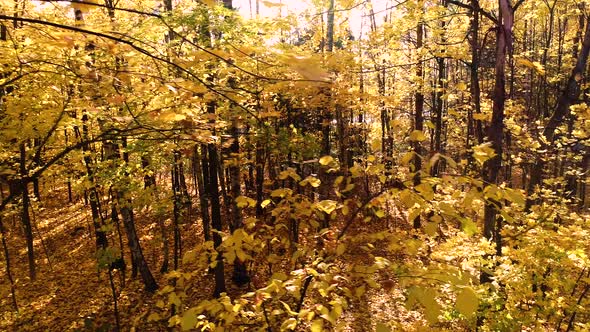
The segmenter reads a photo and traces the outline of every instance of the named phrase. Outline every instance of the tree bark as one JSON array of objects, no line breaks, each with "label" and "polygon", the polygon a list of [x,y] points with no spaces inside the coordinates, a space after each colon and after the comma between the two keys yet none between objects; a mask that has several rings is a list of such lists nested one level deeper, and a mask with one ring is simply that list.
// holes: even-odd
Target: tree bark
[{"label": "tree bark", "polygon": [[[483,170],[483,177],[485,185],[496,185],[498,181],[498,176],[502,164],[504,120],[504,111],[506,96],[505,83],[505,70],[507,54],[512,52],[512,42],[513,10],[509,0],[499,0],[499,13],[496,30],[496,50],[495,81],[493,97],[492,116],[492,120],[487,132],[487,137],[496,155],[485,162]],[[484,225],[483,234],[485,238],[495,243],[496,255],[501,255],[502,242],[501,235],[501,218],[496,218],[501,204],[502,203],[488,199],[485,204],[484,213]],[[491,274],[481,271],[480,280],[482,283],[491,281]]]},{"label": "tree bark", "polygon": [[211,241],[210,223],[209,205],[208,182],[209,178],[208,171],[207,148],[203,145],[201,147],[201,152],[200,154],[198,145],[194,145],[193,160],[194,176],[196,180],[199,197],[200,209],[203,227],[204,241]]},{"label": "tree bark", "polygon": [[26,166],[26,152],[25,143],[21,143],[19,148],[20,150],[20,172],[21,178],[19,191],[22,195],[22,204],[21,219],[23,226],[26,240],[29,271],[29,276],[32,280],[36,280],[36,271],[33,238],[32,226],[29,211],[30,203],[28,187],[28,183],[25,179],[27,175]]},{"label": "tree bark", "polygon": [[[241,196],[240,165],[240,156],[238,119],[234,117],[230,130],[232,138],[232,143],[230,149],[230,164],[229,169],[231,186],[230,184],[232,199],[232,220],[230,230],[231,228],[232,233],[243,227],[243,223],[241,211],[237,204],[237,198]],[[245,285],[250,281],[245,264],[246,263],[237,258],[234,262],[234,267],[232,279],[238,285]]]},{"label": "tree bark", "polygon": [[[423,83],[423,65],[421,53],[423,45],[424,25],[421,18],[417,25],[416,38],[416,49],[418,56],[417,55],[416,76],[419,81],[416,88],[415,96],[414,126],[414,130],[419,131],[423,131],[423,120],[424,96],[422,91]],[[418,141],[414,141],[412,145],[413,145],[414,156],[413,161],[413,169],[410,171],[414,173],[413,183],[415,187],[421,183],[421,175],[420,173],[422,165],[422,161],[421,157],[422,151],[421,143]],[[412,221],[414,229],[419,229],[421,226],[420,214]]]},{"label": "tree bark", "polygon": [[[582,46],[578,55],[576,64],[570,75],[565,89],[559,98],[555,109],[543,131],[544,141],[540,140],[542,149],[546,149],[550,148],[554,141],[555,137],[555,131],[559,125],[563,122],[564,118],[571,113],[570,106],[578,101],[580,94],[580,84],[582,80],[590,51],[590,17],[585,20],[586,26]],[[533,166],[527,190],[528,195],[526,203],[526,210],[529,211],[532,206],[536,201],[533,194],[537,186],[541,184],[543,170],[546,164],[541,158],[537,158]]]}]

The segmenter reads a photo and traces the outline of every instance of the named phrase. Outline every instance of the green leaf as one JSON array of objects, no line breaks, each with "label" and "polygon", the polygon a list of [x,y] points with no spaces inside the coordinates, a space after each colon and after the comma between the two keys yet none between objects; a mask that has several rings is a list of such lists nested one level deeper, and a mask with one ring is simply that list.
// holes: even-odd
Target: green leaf
[{"label": "green leaf", "polygon": [[469,318],[474,315],[478,307],[478,299],[477,295],[474,290],[470,287],[464,287],[461,291],[457,296],[455,306],[458,311],[465,316]]}]

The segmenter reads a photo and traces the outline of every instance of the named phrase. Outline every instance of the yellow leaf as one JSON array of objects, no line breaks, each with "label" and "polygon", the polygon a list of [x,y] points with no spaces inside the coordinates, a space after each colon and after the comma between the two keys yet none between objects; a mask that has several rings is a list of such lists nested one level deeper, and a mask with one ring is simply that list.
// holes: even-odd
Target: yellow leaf
[{"label": "yellow leaf", "polygon": [[186,115],[173,112],[162,112],[158,117],[159,120],[167,122],[171,122],[183,120],[186,118]]},{"label": "yellow leaf", "polygon": [[478,299],[477,295],[474,290],[470,287],[465,287],[461,291],[457,296],[455,305],[457,310],[462,314],[467,317],[472,317],[475,313],[478,307]]},{"label": "yellow leaf", "polygon": [[382,323],[377,323],[375,332],[391,332],[391,330],[386,324]]},{"label": "yellow leaf", "polygon": [[366,293],[366,289],[365,285],[361,285],[355,289],[355,295],[358,299],[359,298]]},{"label": "yellow leaf", "polygon": [[324,156],[319,159],[319,163],[324,166],[326,166],[334,162],[334,161],[333,157],[329,156]]},{"label": "yellow leaf", "polygon": [[196,260],[197,254],[197,251],[195,250],[188,250],[184,255],[182,259],[183,264],[186,264],[197,261]]},{"label": "yellow leaf", "polygon": [[281,326],[280,329],[281,331],[288,330],[292,330],[296,328],[297,324],[297,320],[294,318],[290,318],[286,320],[285,320]]},{"label": "yellow leaf", "polygon": [[429,184],[425,183],[422,183],[415,187],[415,188],[424,198],[425,199],[429,201],[433,200],[434,196],[434,193],[432,188]]},{"label": "yellow leaf", "polygon": [[273,190],[271,193],[271,197],[281,197],[290,196],[292,192],[292,190],[288,188],[278,188],[280,189]]},{"label": "yellow leaf", "polygon": [[522,207],[525,205],[525,198],[524,193],[517,189],[507,188],[505,190],[505,197],[510,201]]},{"label": "yellow leaf", "polygon": [[436,234],[438,227],[437,223],[433,222],[426,222],[425,226],[424,227],[424,231],[427,235],[432,236],[436,235]]},{"label": "yellow leaf", "polygon": [[491,147],[491,143],[487,143],[481,144],[477,146],[473,147],[473,155],[477,162],[481,164],[482,165],[488,160],[496,156],[495,150]]},{"label": "yellow leaf", "polygon": [[96,4],[98,2],[95,0],[86,0],[85,3],[80,3],[73,1],[72,0],[71,5],[74,9],[75,10],[79,10],[84,13],[85,13],[93,9],[95,9],[99,7],[86,3],[92,3]]},{"label": "yellow leaf", "polygon": [[486,114],[482,113],[477,113],[472,115],[473,119],[477,120],[484,121],[488,119],[488,116]]},{"label": "yellow leaf", "polygon": [[323,330],[323,320],[321,319],[316,319],[312,322],[310,330],[312,332],[322,332]]},{"label": "yellow leaf", "polygon": [[181,327],[182,331],[186,331],[194,328],[198,320],[197,318],[197,314],[193,311],[189,310],[182,316],[181,323]]},{"label": "yellow leaf", "polygon": [[312,80],[328,82],[329,80],[329,74],[318,65],[318,60],[311,58],[299,56],[289,55],[283,55],[279,58],[281,58],[285,64],[305,78],[305,79]]},{"label": "yellow leaf", "polygon": [[308,184],[315,188],[319,187],[321,183],[321,181],[315,177],[311,176],[308,176],[303,180],[299,182],[299,185],[304,186],[305,186]]},{"label": "yellow leaf", "polygon": [[262,1],[263,5],[269,8],[280,7],[286,6],[284,5],[286,4],[272,2],[270,1]]},{"label": "yellow leaf", "polygon": [[523,58],[520,58],[516,60],[517,64],[518,64],[531,69],[535,70],[538,74],[543,75],[545,75],[545,70],[542,64],[536,61],[531,61],[527,59]]},{"label": "yellow leaf", "polygon": [[160,315],[157,313],[152,313],[147,317],[147,321],[150,322],[157,321],[161,319]]},{"label": "yellow leaf", "polygon": [[401,165],[405,166],[409,165],[409,163],[414,157],[415,153],[413,152],[407,152],[402,156],[401,161],[400,160]]},{"label": "yellow leaf", "polygon": [[339,243],[336,249],[336,254],[337,256],[341,256],[345,251],[346,249],[346,245],[344,243],[340,243],[340,245]]},{"label": "yellow leaf", "polygon": [[349,211],[349,207],[347,205],[343,205],[342,209],[341,210],[342,214],[344,215],[348,215]]},{"label": "yellow leaf", "polygon": [[418,130],[414,130],[410,135],[409,139],[412,141],[422,141],[426,140],[426,137],[423,132]]},{"label": "yellow leaf", "polygon": [[332,200],[323,200],[315,204],[320,211],[326,212],[324,213],[329,214],[331,213],[335,210],[337,206],[337,202]]}]

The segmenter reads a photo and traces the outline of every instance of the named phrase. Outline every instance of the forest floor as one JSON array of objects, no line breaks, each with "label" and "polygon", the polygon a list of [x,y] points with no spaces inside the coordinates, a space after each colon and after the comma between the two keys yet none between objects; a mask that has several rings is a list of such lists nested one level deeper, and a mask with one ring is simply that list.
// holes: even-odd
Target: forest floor
[{"label": "forest floor", "polygon": [[[90,209],[80,199],[77,203],[67,204],[67,196],[62,189],[48,194],[42,204],[35,204],[33,209],[34,221],[35,250],[37,263],[37,278],[34,282],[29,279],[25,241],[18,216],[6,218],[4,222],[8,231],[7,237],[11,262],[12,273],[16,286],[16,296],[19,308],[18,314],[13,309],[9,283],[7,277],[4,256],[0,265],[0,331],[115,331],[113,300],[108,275],[105,271],[98,272],[95,256],[95,243],[91,229]],[[425,331],[424,322],[418,313],[409,311],[404,306],[404,297],[397,284],[385,275],[376,275],[376,281],[386,286],[378,290],[369,289],[360,300],[352,302],[340,321],[339,326],[345,331],[374,331],[377,324],[382,322],[394,326],[404,326],[404,331],[410,329]],[[167,331],[166,326],[145,325],[145,320],[157,297],[143,291],[143,286],[139,278],[131,279],[128,270],[126,284],[118,296],[118,302],[122,331]],[[160,286],[165,285],[167,281],[159,269],[162,260],[160,239],[153,234],[158,234],[155,223],[148,213],[139,212],[136,216],[136,223],[144,254],[152,271]],[[200,243],[202,231],[199,222],[184,226],[181,234],[191,234],[183,239],[183,251],[190,250]],[[202,279],[197,281],[198,289],[191,296],[193,302],[207,298],[212,292],[212,277],[204,273]],[[354,250],[350,258],[352,262],[367,259],[360,248],[357,256]],[[231,286],[227,288],[230,295],[236,295],[250,290]],[[120,289],[120,281],[115,272],[114,278],[116,287]],[[108,241],[117,243],[115,236]]]}]

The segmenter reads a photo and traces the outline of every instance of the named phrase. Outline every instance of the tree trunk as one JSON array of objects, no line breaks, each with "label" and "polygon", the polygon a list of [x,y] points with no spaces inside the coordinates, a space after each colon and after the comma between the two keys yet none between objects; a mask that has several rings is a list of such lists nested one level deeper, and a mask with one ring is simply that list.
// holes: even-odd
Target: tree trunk
[{"label": "tree trunk", "polygon": [[26,179],[27,174],[26,167],[26,152],[25,143],[20,143],[20,172],[21,178],[19,191],[22,195],[22,204],[21,219],[23,226],[26,240],[29,269],[29,276],[32,280],[36,280],[36,271],[34,251],[33,240],[32,226],[29,212],[30,200],[29,198],[28,183]]},{"label": "tree trunk", "polygon": [[[471,0],[471,13],[472,17],[471,22],[470,37],[471,55],[470,78],[470,89],[473,109],[469,115],[468,122],[469,127],[468,132],[469,133],[472,131],[479,145],[483,143],[483,131],[481,121],[477,120],[473,121],[472,114],[481,114],[481,93],[479,77],[479,63],[480,59],[479,44],[479,0]],[[467,148],[470,149],[472,145],[468,134],[467,141]]]},{"label": "tree trunk", "polygon": [[[209,175],[210,179],[209,184],[209,190],[211,201],[211,221],[214,232],[213,233],[213,239],[214,247],[217,252],[216,262],[214,270],[215,283],[214,296],[219,297],[221,293],[226,291],[224,275],[224,265],[222,252],[220,247],[222,243],[222,238],[220,233],[222,229],[221,209],[219,197],[218,172],[218,162],[217,149],[215,143],[210,143],[208,146],[209,168]],[[215,110],[215,105],[209,105],[210,112]]]},{"label": "tree trunk", "polygon": [[198,145],[194,145],[193,162],[194,176],[196,180],[199,197],[200,209],[203,227],[204,239],[206,242],[211,240],[209,207],[208,180],[209,180],[208,169],[207,150],[205,146],[201,144],[201,152],[199,155],[199,149]]},{"label": "tree trunk", "polygon": [[[421,81],[417,84],[415,98],[414,126],[414,130],[419,131],[423,131],[423,120],[424,98],[422,90],[423,68],[422,56],[420,54],[422,51],[423,43],[424,25],[421,18],[417,26],[416,50],[418,54],[417,58],[416,77]],[[422,165],[422,158],[421,160],[422,149],[420,141],[413,141],[413,148],[414,154],[413,163],[413,169],[410,171],[414,172],[413,183],[415,187],[421,183],[421,176],[420,172]],[[419,229],[421,225],[420,215],[417,215],[412,222],[414,229]]]},{"label": "tree trunk", "polygon": [[[134,262],[145,286],[146,291],[150,292],[154,292],[159,288],[148,266],[144,256],[142,250],[135,226],[134,217],[131,199],[127,198],[127,189],[123,186],[121,186],[116,189],[118,203],[126,233],[128,242],[132,257],[132,262]],[[129,161],[129,157],[127,152],[123,152],[123,160],[126,165]],[[124,150],[127,146],[126,139],[123,140],[122,146]],[[129,174],[124,174],[125,178],[129,178]]]},{"label": "tree trunk", "polygon": [[[549,120],[542,133],[546,142],[541,141],[542,150],[549,149],[553,142],[555,137],[555,131],[562,122],[564,118],[571,113],[570,106],[578,101],[580,93],[580,83],[582,79],[590,51],[590,19],[586,19],[586,25],[582,47],[577,58],[577,62],[570,75],[565,89],[558,100],[555,110]],[[545,161],[538,157],[533,166],[527,190],[528,195],[526,205],[526,209],[528,212],[536,200],[532,197],[537,186],[541,184],[542,178],[542,172],[545,167]]]},{"label": "tree trunk", "polygon": [[159,288],[150,270],[144,257],[135,225],[133,212],[130,199],[125,199],[126,193],[124,189],[119,188],[117,192],[117,197],[122,219],[125,229],[130,250],[133,257],[133,261],[137,264],[137,268],[147,291],[151,293],[155,292]]},{"label": "tree trunk", "polygon": [[12,275],[10,258],[9,253],[8,247],[6,239],[7,238],[5,229],[3,223],[1,213],[0,215],[0,234],[2,242],[3,252],[5,257],[6,267],[6,274],[10,284],[12,303],[15,311],[18,311],[18,306],[16,296],[16,289],[14,279]]},{"label": "tree trunk", "polygon": [[[496,39],[496,50],[495,83],[493,95],[492,120],[487,133],[487,137],[496,155],[485,162],[483,170],[483,178],[486,185],[497,185],[499,172],[502,164],[504,119],[504,109],[506,96],[505,85],[505,73],[506,59],[507,53],[512,53],[512,42],[513,10],[509,0],[499,0],[499,12]],[[485,204],[484,213],[484,225],[483,234],[485,238],[495,243],[496,255],[501,255],[502,240],[501,239],[501,218],[497,218],[500,202],[495,202],[488,199]],[[491,274],[481,271],[480,280],[483,283],[491,281]]]},{"label": "tree trunk", "polygon": [[[230,159],[230,165],[229,169],[230,175],[232,202],[232,224],[231,229],[232,233],[237,230],[243,228],[243,223],[241,211],[237,204],[237,199],[241,194],[240,165],[239,131],[238,124],[238,119],[234,117],[231,128],[232,143],[230,149],[231,154]],[[232,279],[238,285],[245,285],[250,281],[245,264],[246,263],[237,258],[234,262],[234,269]]]}]

